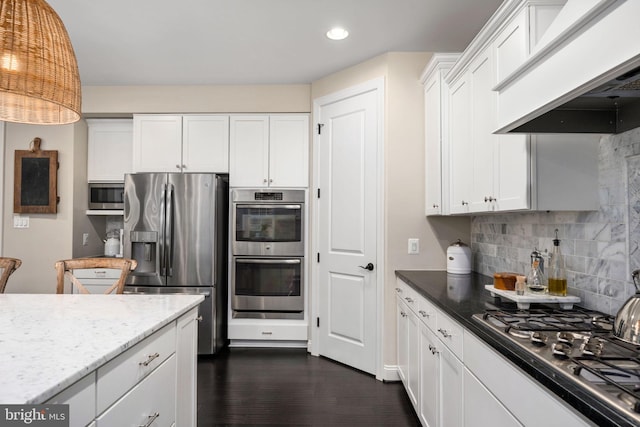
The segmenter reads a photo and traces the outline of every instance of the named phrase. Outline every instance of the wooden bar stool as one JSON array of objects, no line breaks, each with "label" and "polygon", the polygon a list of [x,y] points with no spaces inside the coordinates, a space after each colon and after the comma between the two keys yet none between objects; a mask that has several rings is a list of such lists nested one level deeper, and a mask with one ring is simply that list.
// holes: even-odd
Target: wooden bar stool
[{"label": "wooden bar stool", "polygon": [[0,293],[4,293],[9,276],[16,270],[21,266],[22,262],[20,259],[5,257],[0,257],[0,266],[3,270],[0,276]]},{"label": "wooden bar stool", "polygon": [[55,267],[57,271],[57,288],[56,293],[60,294],[64,293],[65,276],[79,289],[79,293],[86,294],[91,294],[82,283],[72,273],[73,270],[98,268],[113,269],[120,269],[121,273],[117,281],[103,293],[108,294],[113,293],[118,294],[122,294],[124,289],[126,279],[130,272],[134,270],[137,266],[137,261],[132,259],[118,258],[78,258],[76,259],[63,260],[55,262]]}]

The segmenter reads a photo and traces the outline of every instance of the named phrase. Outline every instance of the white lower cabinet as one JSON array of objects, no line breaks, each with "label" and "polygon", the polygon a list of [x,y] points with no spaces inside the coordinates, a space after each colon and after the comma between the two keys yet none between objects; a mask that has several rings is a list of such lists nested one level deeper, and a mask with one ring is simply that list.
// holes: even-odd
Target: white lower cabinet
[{"label": "white lower cabinet", "polygon": [[175,388],[168,386],[176,383],[176,356],[172,356],[128,392],[100,416],[96,420],[96,427],[128,426],[126,425],[169,427],[175,425],[176,404]]},{"label": "white lower cabinet", "polygon": [[502,427],[552,425],[563,426],[587,426],[593,424],[537,383],[533,379],[468,331],[401,280],[397,279],[397,318],[398,372],[422,425],[428,427]]},{"label": "white lower cabinet", "polygon": [[497,398],[495,398],[487,388],[466,368],[464,368],[463,381],[464,384],[462,401],[464,402],[463,414],[465,422],[465,426],[474,427],[483,427],[487,426],[498,427],[509,427],[522,426]]},{"label": "white lower cabinet", "polygon": [[181,426],[190,427],[196,425],[197,404],[196,397],[197,339],[197,307],[177,319],[135,345],[50,399],[47,403],[70,404],[70,427],[93,425],[97,427],[128,426]]}]

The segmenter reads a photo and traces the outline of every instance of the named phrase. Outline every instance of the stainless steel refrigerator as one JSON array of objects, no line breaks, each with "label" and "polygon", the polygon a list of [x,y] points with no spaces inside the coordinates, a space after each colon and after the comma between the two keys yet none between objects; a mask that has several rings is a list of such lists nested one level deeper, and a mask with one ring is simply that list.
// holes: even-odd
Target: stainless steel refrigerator
[{"label": "stainless steel refrigerator", "polygon": [[214,354],[226,344],[226,335],[228,200],[228,180],[226,175],[205,174],[140,173],[125,175],[124,204],[124,257],[135,259],[139,264],[127,279],[126,293],[188,293],[205,295],[205,300],[200,306],[200,316],[198,348],[198,354]]}]

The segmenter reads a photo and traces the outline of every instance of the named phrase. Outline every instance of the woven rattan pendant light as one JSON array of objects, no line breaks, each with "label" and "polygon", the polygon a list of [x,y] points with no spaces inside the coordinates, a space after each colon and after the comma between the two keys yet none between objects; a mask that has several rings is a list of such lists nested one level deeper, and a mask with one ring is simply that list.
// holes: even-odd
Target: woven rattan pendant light
[{"label": "woven rattan pendant light", "polygon": [[22,123],[41,124],[67,124],[79,120],[81,108],[81,88],[76,58],[67,32],[57,13],[43,0],[0,0],[0,120]]}]

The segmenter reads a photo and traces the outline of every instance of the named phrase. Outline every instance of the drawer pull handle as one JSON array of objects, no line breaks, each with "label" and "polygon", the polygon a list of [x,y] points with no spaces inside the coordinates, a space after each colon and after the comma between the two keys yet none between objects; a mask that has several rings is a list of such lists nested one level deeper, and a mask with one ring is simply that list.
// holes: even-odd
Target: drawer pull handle
[{"label": "drawer pull handle", "polygon": [[427,318],[430,317],[430,314],[426,313],[424,310],[420,310],[419,312],[422,316]]},{"label": "drawer pull handle", "polygon": [[196,316],[196,320],[199,322],[202,322],[203,320],[203,316],[201,315],[197,317]]},{"label": "drawer pull handle", "polygon": [[139,427],[148,427],[152,425],[155,420],[159,417],[159,412],[157,412],[152,415],[150,415],[149,414],[147,423],[143,425],[139,425]]},{"label": "drawer pull handle", "polygon": [[445,330],[440,328],[439,330],[438,328],[438,332],[439,332],[446,338],[453,336]]},{"label": "drawer pull handle", "polygon": [[147,360],[143,362],[139,362],[139,365],[142,366],[147,366],[154,360],[160,356],[157,352],[153,354],[148,356]]},{"label": "drawer pull handle", "polygon": [[436,347],[431,344],[429,344],[429,349],[434,356],[436,354],[439,353],[436,348]]},{"label": "drawer pull handle", "polygon": [[408,297],[406,297],[405,300],[410,303],[413,303],[414,301],[412,298]]},{"label": "drawer pull handle", "polygon": [[402,317],[406,317],[407,315],[405,312],[401,311],[401,313],[400,313]]},{"label": "drawer pull handle", "polygon": [[401,293],[402,293],[402,289],[397,287],[396,289],[395,287],[396,292]]},{"label": "drawer pull handle", "polygon": [[272,332],[270,331],[264,331],[263,330],[262,335],[272,335]]}]

